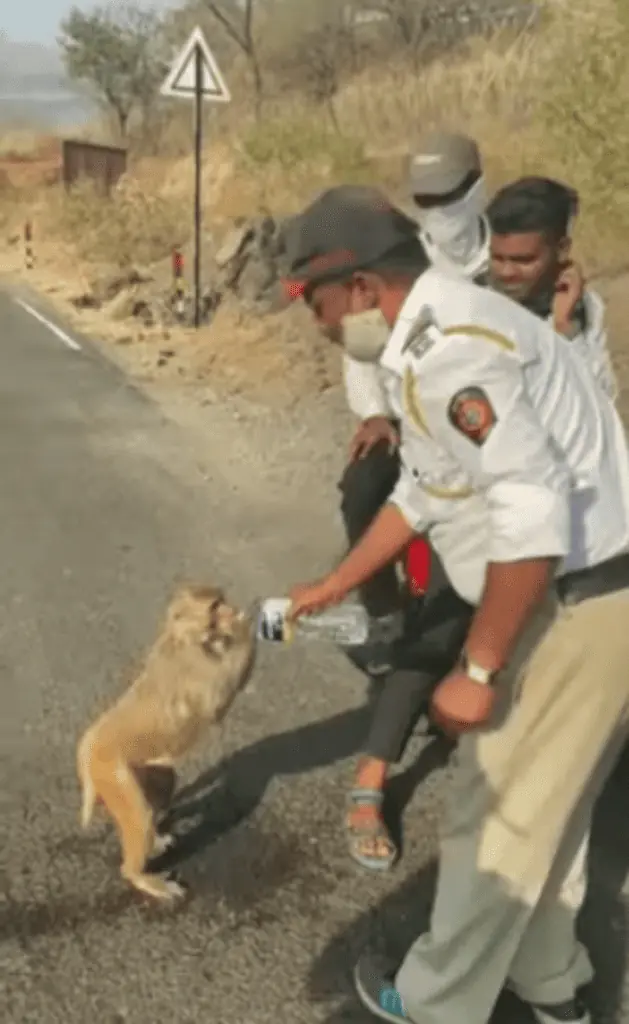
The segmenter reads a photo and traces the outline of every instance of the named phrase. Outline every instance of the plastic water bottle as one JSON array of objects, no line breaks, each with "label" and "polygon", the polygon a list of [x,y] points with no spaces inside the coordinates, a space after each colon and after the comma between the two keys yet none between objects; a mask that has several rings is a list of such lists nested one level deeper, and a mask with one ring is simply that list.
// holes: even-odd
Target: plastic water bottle
[{"label": "plastic water bottle", "polygon": [[257,637],[262,640],[281,643],[287,643],[299,637],[309,640],[324,640],[343,647],[361,646],[367,641],[369,630],[369,618],[362,604],[346,602],[317,613],[301,617],[293,621],[288,619],[291,603],[289,598],[271,598],[260,602],[257,608]]}]

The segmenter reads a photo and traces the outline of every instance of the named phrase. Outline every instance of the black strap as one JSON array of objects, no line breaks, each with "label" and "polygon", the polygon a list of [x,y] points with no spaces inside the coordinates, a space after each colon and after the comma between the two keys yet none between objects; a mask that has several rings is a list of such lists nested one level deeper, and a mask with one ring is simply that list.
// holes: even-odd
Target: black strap
[{"label": "black strap", "polygon": [[555,588],[561,602],[567,605],[575,605],[584,601],[629,588],[629,551],[593,567],[567,574],[555,581]]}]

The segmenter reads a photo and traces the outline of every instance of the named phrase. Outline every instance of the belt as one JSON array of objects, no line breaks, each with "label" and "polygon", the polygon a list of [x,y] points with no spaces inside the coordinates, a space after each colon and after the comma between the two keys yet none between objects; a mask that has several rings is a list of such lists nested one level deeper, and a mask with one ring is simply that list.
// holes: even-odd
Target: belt
[{"label": "belt", "polygon": [[555,580],[555,589],[560,601],[567,605],[575,605],[587,600],[613,593],[629,588],[629,551],[595,566],[569,573]]}]

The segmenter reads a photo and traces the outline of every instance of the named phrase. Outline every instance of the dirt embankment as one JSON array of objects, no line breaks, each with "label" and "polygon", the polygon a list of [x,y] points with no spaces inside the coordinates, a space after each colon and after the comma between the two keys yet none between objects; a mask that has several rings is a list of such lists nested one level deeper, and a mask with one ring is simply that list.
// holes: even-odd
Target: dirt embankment
[{"label": "dirt embankment", "polygon": [[[0,139],[0,268],[48,295],[64,318],[101,340],[111,354],[141,379],[277,408],[294,407],[302,417],[305,405],[340,389],[339,354],[321,341],[306,312],[298,306],[279,312],[275,306],[280,262],[276,245],[283,219],[319,191],[343,180],[376,182],[399,201],[405,189],[406,162],[417,137],[429,128],[465,129],[479,139],[490,189],[525,172],[567,178],[580,192],[581,212],[575,227],[576,252],[588,271],[609,278],[610,320],[615,358],[621,369],[625,358],[623,289],[609,275],[625,263],[629,205],[626,175],[629,150],[625,107],[616,100],[629,88],[628,31],[615,0],[603,0],[594,17],[586,0],[550,0],[543,18],[527,31],[475,38],[446,57],[419,68],[404,62],[377,64],[343,80],[334,99],[334,125],[326,108],[292,94],[277,102],[261,122],[255,123],[242,98],[228,110],[221,132],[209,139],[203,165],[202,328],[191,329],[193,167],[189,150],[131,160],[128,173],[108,200],[82,185],[67,196],[58,184],[60,153],[58,140]],[[181,309],[174,290],[172,254],[175,247],[183,253],[185,290]],[[25,271],[24,221],[32,222],[34,267]],[[578,67],[565,56],[579,51]]]}]

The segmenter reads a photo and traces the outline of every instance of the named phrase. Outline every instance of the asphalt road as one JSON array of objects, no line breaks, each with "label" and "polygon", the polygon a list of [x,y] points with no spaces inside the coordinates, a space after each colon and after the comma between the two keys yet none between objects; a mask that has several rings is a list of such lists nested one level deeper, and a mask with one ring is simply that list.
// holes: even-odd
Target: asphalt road
[{"label": "asphalt road", "polygon": [[[357,953],[365,947],[401,950],[427,923],[444,751],[418,736],[394,791],[404,815],[405,860],[390,878],[372,878],[349,864],[340,827],[350,762],[366,724],[363,683],[333,651],[269,651],[260,659],[254,687],[236,705],[221,743],[209,743],[189,769],[190,786],[180,805],[181,871],[191,886],[191,899],[176,912],[150,906],[124,888],[117,874],[117,844],[104,822],[84,836],[78,829],[79,795],[74,773],[74,742],[99,705],[120,688],[130,665],[150,639],[176,578],[233,580],[238,595],[273,592],[273,571],[282,553],[281,538],[265,552],[259,531],[273,531],[272,517],[257,525],[249,502],[217,473],[208,480],[188,452],[187,436],[81,338],[77,348],[0,291],[0,771],[0,1019],[8,1024],[153,1024],[311,1022],[358,1024],[367,1019],[354,1000],[349,976]],[[624,1016],[625,914],[623,897],[629,848],[627,766],[622,764],[601,805],[592,859],[592,887],[583,927],[599,972],[596,999],[599,1020]],[[526,1014],[506,999],[497,1017],[525,1021]]]}]

